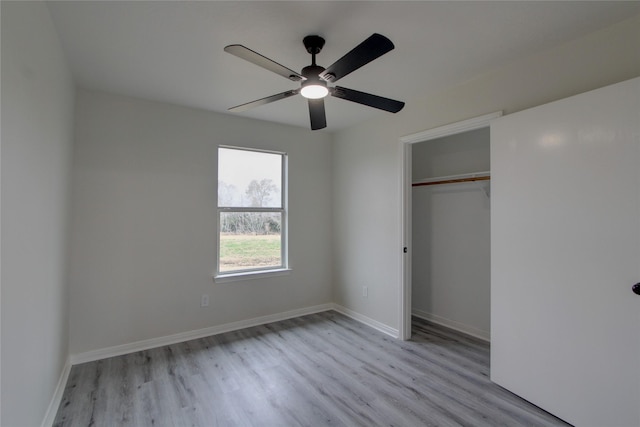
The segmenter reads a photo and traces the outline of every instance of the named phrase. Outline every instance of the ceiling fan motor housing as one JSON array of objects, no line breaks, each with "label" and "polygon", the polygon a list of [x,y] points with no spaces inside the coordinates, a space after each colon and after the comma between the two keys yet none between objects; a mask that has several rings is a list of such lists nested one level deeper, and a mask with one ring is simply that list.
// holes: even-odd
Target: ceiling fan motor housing
[{"label": "ceiling fan motor housing", "polygon": [[[308,97],[305,93],[304,88],[310,86],[319,86],[327,88],[327,82],[323,80],[318,75],[323,72],[326,68],[316,65],[309,65],[311,66],[304,67],[301,72],[302,76],[304,76],[306,80],[303,80],[301,84],[301,92],[303,96]],[[318,97],[324,97],[329,91],[320,89],[324,95]]]}]

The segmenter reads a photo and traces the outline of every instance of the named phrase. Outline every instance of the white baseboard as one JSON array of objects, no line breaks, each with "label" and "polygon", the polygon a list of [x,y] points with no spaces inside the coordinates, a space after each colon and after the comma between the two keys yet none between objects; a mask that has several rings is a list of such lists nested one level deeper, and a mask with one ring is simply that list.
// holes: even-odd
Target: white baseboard
[{"label": "white baseboard", "polygon": [[316,313],[330,310],[334,310],[344,315],[393,337],[398,339],[398,330],[340,305],[333,303],[328,303],[315,306],[234,322],[216,326],[145,340],[70,355],[70,364],[74,365],[108,358],[187,341],[265,324]]},{"label": "white baseboard", "polygon": [[430,313],[414,308],[412,310],[412,315],[423,319],[449,328],[488,342],[490,341],[490,333],[466,324],[455,321]]},{"label": "white baseboard", "polygon": [[51,427],[54,423],[57,412],[61,402],[70,372],[72,364],[69,357],[66,362],[61,373],[52,398],[48,407],[41,425],[41,427]]},{"label": "white baseboard", "polygon": [[344,315],[360,322],[377,330],[382,332],[395,338],[399,338],[399,333],[398,329],[391,328],[387,325],[363,315],[340,305],[333,303],[332,305],[332,309]]},{"label": "white baseboard", "polygon": [[72,365],[89,362],[149,349],[191,340],[210,336],[269,323],[316,313],[333,309],[333,304],[329,303],[289,311],[225,324],[151,339],[139,341],[71,355],[70,358]]}]

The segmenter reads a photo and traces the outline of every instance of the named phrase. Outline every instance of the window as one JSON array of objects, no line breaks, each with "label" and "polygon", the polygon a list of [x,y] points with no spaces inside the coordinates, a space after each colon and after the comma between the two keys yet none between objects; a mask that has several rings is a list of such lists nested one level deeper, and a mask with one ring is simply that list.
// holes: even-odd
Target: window
[{"label": "window", "polygon": [[255,150],[233,147],[218,147],[218,255],[216,277],[287,269],[286,229],[287,219],[286,213],[286,175],[287,157],[285,153]]}]

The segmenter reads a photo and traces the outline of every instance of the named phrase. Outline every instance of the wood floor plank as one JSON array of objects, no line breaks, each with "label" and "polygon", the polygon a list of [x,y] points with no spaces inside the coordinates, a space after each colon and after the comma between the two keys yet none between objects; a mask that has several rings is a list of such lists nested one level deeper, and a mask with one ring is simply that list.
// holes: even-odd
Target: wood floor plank
[{"label": "wood floor plank", "polygon": [[54,426],[222,426],[226,427],[339,426],[510,426],[564,426],[568,425],[489,381],[489,345],[485,342],[420,319],[413,319],[413,340],[400,341],[333,311],[329,311],[79,365],[72,367]]}]

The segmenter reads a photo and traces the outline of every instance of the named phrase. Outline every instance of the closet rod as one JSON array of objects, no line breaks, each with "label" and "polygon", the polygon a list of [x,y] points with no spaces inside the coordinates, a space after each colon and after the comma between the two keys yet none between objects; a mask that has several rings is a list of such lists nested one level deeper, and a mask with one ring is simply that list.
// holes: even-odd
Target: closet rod
[{"label": "closet rod", "polygon": [[421,182],[413,183],[411,187],[424,186],[433,185],[446,184],[457,183],[468,182],[479,181],[490,180],[490,176],[477,176],[475,177],[458,178],[450,179],[445,179],[433,181],[425,182]]}]

